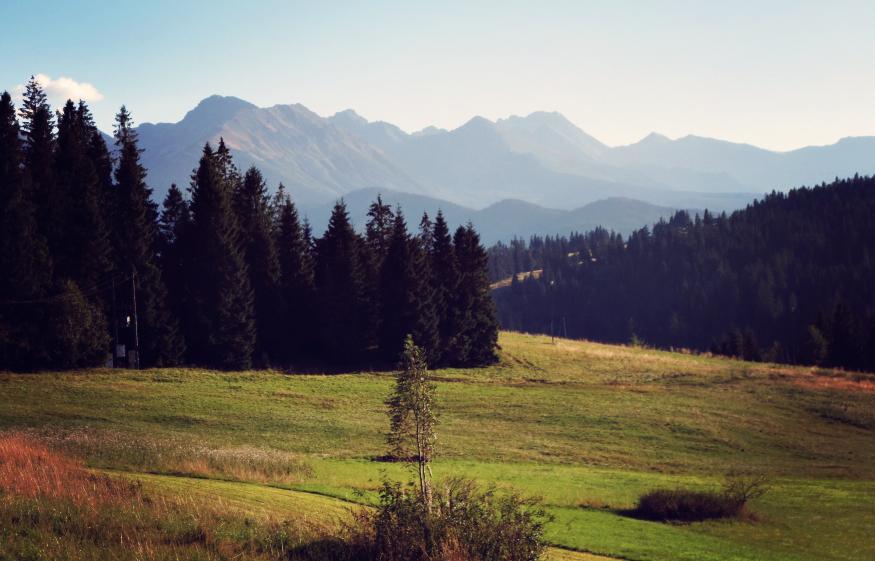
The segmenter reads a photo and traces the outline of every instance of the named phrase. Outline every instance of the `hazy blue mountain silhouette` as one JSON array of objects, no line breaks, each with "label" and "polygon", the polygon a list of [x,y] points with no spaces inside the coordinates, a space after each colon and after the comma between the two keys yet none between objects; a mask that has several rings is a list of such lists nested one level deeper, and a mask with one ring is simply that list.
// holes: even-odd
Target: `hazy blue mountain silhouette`
[{"label": "hazy blue mountain silhouette", "polygon": [[370,122],[349,109],[323,118],[298,103],[261,108],[235,97],[212,96],[202,101],[178,123],[141,124],[138,130],[151,185],[160,200],[171,183],[187,186],[204,144],[223,136],[241,168],[257,164],[273,188],[282,181],[300,206],[312,209],[373,189],[439,200],[445,209],[455,208],[491,210],[497,218],[481,215],[485,228],[489,221],[516,220],[520,228],[531,217],[536,224],[554,208],[568,212],[605,199],[615,201],[612,211],[603,206],[601,223],[623,229],[616,207],[631,216],[636,216],[629,198],[645,203],[640,217],[651,216],[650,208],[709,208],[716,211],[738,209],[763,192],[830,180],[835,177],[875,172],[875,137],[845,138],[834,144],[779,153],[743,144],[693,136],[672,140],[655,133],[630,146],[608,147],[556,112],[539,112],[492,121],[477,116],[453,131],[432,127],[410,134],[387,122]]}]

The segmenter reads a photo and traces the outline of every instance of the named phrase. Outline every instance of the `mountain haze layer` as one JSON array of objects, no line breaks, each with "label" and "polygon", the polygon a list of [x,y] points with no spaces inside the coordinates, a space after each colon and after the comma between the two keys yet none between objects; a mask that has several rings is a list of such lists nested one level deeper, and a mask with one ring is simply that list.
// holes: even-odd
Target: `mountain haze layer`
[{"label": "mountain haze layer", "polygon": [[[630,207],[629,198],[661,208],[707,208],[718,211],[738,209],[767,191],[823,182],[838,176],[875,172],[875,137],[846,138],[830,146],[812,147],[781,153],[741,144],[693,136],[672,140],[654,133],[632,145],[610,148],[555,112],[539,112],[492,121],[477,116],[452,131],[431,127],[411,134],[390,123],[368,121],[350,109],[325,118],[296,103],[263,108],[234,97],[213,96],[203,100],[178,123],[144,124],[138,127],[150,184],[159,200],[172,182],[186,187],[205,143],[224,138],[241,168],[258,165],[273,189],[281,181],[302,208],[314,209],[354,192],[394,192],[438,199],[446,211],[452,205],[481,210],[508,199],[548,209],[573,210],[603,199],[625,202],[620,206]],[[532,216],[547,216],[530,208]],[[526,213],[515,213],[524,221]],[[620,228],[621,223],[604,225]]]},{"label": "mountain haze layer", "polygon": [[[475,225],[482,241],[490,245],[499,241],[507,241],[515,237],[526,239],[533,235],[566,235],[573,231],[584,232],[603,226],[626,235],[641,227],[670,217],[677,209],[654,205],[637,200],[618,197],[607,198],[570,210],[551,209],[516,199],[506,199],[479,210],[470,208],[427,196],[374,188],[368,188],[349,193],[343,197],[354,225],[358,230],[363,230],[369,205],[380,195],[384,203],[401,208],[411,229],[415,231],[424,212],[433,220],[439,209],[452,229],[470,222]],[[334,202],[301,209],[315,232],[323,232],[327,225]]]}]

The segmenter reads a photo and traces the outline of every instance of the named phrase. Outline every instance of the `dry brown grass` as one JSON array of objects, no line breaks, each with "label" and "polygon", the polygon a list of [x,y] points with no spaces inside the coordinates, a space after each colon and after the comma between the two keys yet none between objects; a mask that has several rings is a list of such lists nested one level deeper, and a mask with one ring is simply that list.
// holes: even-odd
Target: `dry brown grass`
[{"label": "dry brown grass", "polygon": [[875,380],[869,379],[856,379],[851,375],[839,377],[829,376],[822,376],[815,374],[808,376],[799,376],[794,379],[794,383],[809,389],[820,390],[833,390],[855,392],[875,393]]},{"label": "dry brown grass", "polygon": [[296,483],[312,475],[312,468],[297,455],[275,449],[250,446],[241,446],[216,448],[203,444],[194,444],[189,440],[160,439],[133,435],[112,430],[83,428],[70,430],[46,429],[37,430],[27,429],[18,430],[17,435],[32,442],[39,442],[49,449],[62,452],[66,455],[85,460],[93,467],[141,471],[263,483],[276,483],[289,484]]},{"label": "dry brown grass", "polygon": [[142,496],[138,485],[87,471],[80,461],[50,450],[45,446],[21,434],[12,433],[0,437],[0,488],[5,494],[18,497],[68,500],[80,507],[95,510],[111,505],[118,506],[141,501]]},{"label": "dry brown grass", "polygon": [[182,559],[222,560],[239,559],[277,561],[295,558],[292,554],[313,540],[323,538],[327,530],[293,520],[279,520],[238,510],[218,500],[202,501],[185,494],[172,496],[147,494],[139,483],[88,470],[80,460],[54,450],[31,435],[19,433],[0,434],[0,560],[38,559],[43,560],[68,560],[103,559],[168,561]]}]

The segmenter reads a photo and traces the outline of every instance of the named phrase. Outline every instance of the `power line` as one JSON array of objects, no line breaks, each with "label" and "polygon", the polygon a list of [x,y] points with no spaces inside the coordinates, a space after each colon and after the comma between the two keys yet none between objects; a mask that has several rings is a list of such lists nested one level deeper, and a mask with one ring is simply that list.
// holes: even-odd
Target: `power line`
[{"label": "power line", "polygon": [[[36,299],[12,301],[14,300],[0,301],[0,305],[6,306],[9,305],[22,305],[41,304],[59,302],[69,298],[69,293],[63,292],[54,295]],[[125,276],[115,276],[107,280],[101,282],[86,289],[80,289],[80,293],[84,295],[90,295],[110,289],[114,282],[125,283],[133,278],[133,274]]]}]

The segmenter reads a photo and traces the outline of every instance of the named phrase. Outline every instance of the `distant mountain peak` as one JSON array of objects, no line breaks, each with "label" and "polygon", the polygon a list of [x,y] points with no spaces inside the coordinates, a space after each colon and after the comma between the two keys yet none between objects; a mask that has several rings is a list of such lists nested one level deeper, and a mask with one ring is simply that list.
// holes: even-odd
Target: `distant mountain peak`
[{"label": "distant mountain peak", "polygon": [[671,139],[664,135],[660,133],[655,132],[651,132],[646,136],[639,141],[638,144],[651,143],[660,143],[671,142]]},{"label": "distant mountain peak", "polygon": [[478,115],[473,117],[463,124],[459,129],[465,129],[486,128],[490,128],[495,124],[489,120],[484,117]]},{"label": "distant mountain peak", "polygon": [[242,99],[232,96],[212,95],[203,99],[193,109],[186,113],[181,122],[188,124],[192,123],[199,124],[222,122],[229,120],[241,110],[256,109],[255,105]]},{"label": "distant mountain peak", "polygon": [[350,108],[336,113],[331,118],[332,120],[341,121],[353,124],[367,125],[369,121],[360,115],[354,110]]},{"label": "distant mountain peak", "polygon": [[214,94],[200,101],[188,114],[203,112],[230,111],[236,111],[242,109],[253,109],[257,106],[236,96],[225,96]]}]

